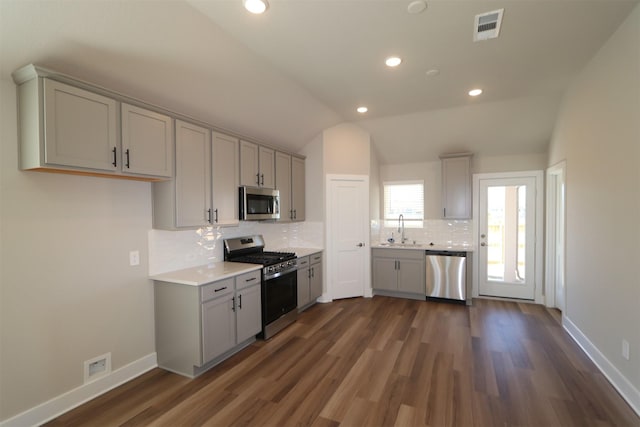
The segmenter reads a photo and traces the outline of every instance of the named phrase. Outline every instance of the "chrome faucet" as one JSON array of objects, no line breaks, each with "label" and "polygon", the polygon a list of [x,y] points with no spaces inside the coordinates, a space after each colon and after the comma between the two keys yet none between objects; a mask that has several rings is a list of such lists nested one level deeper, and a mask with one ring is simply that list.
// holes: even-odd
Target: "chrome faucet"
[{"label": "chrome faucet", "polygon": [[403,214],[399,214],[398,225],[398,233],[400,233],[401,239],[401,244],[404,244],[407,239],[406,237],[405,239],[405,227]]}]

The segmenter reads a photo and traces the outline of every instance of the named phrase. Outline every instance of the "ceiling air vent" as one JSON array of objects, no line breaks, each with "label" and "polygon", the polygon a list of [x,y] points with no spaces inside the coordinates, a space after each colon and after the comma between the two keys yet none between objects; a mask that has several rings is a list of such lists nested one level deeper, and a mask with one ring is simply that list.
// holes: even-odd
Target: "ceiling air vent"
[{"label": "ceiling air vent", "polygon": [[497,38],[499,34],[504,8],[490,12],[481,14],[475,16],[474,33],[473,40],[478,41]]}]

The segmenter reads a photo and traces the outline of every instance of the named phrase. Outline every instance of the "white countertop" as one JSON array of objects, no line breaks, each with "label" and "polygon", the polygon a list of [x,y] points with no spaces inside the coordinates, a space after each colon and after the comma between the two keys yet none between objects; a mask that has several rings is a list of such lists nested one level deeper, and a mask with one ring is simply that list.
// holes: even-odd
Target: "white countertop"
[{"label": "white countertop", "polygon": [[414,250],[418,250],[423,251],[427,250],[442,251],[471,252],[475,250],[473,246],[469,245],[456,245],[436,244],[432,245],[428,244],[404,244],[404,245],[397,243],[390,244],[388,243],[374,243],[371,248],[391,249]]},{"label": "white countertop", "polygon": [[198,286],[225,279],[249,272],[262,269],[261,265],[234,262],[226,262],[222,261],[200,266],[179,270],[159,274],[149,277],[154,280],[194,286]]}]

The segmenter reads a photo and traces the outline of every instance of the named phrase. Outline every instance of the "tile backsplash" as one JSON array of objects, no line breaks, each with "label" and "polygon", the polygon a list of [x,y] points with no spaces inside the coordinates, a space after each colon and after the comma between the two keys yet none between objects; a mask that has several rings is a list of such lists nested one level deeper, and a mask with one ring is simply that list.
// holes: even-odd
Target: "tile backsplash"
[{"label": "tile backsplash", "polygon": [[[469,220],[425,220],[423,223],[423,228],[405,228],[405,236],[409,242],[415,241],[418,243],[427,244],[432,242],[437,245],[449,246],[456,245],[473,246],[473,221]],[[400,240],[397,224],[393,223],[393,226],[385,226],[384,221],[380,220],[371,221],[371,243],[386,242],[392,235],[398,243]]]},{"label": "tile backsplash", "polygon": [[263,234],[267,250],[274,250],[290,247],[300,247],[319,248],[323,247],[324,224],[320,222],[306,222],[285,224],[261,222],[246,222],[242,221],[238,227],[208,227],[195,230],[175,231],[149,230],[149,274],[152,275],[206,264],[223,260],[223,239],[258,234]]}]

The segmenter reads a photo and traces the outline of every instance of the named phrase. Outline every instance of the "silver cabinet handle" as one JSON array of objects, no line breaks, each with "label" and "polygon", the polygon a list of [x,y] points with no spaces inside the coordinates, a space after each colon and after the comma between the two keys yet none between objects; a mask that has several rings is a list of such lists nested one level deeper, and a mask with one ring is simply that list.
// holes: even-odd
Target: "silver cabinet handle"
[{"label": "silver cabinet handle", "polygon": [[360,243],[355,246],[359,247],[363,247],[364,245],[364,243]]},{"label": "silver cabinet handle", "polygon": [[239,300],[239,309],[242,309],[242,294],[241,294],[238,296]]},{"label": "silver cabinet handle", "polygon": [[261,182],[260,186],[261,184],[263,187],[264,183],[264,174],[261,174]]},{"label": "silver cabinet handle", "polygon": [[218,209],[215,209],[214,211],[215,215],[215,220],[214,218],[215,223],[218,223]]},{"label": "silver cabinet handle", "polygon": [[259,187],[260,183],[260,175],[258,172],[256,175],[256,183]]},{"label": "silver cabinet handle", "polygon": [[225,287],[219,288],[214,290],[214,292],[217,292],[227,289],[226,285]]},{"label": "silver cabinet handle", "polygon": [[232,311],[236,312],[236,304],[235,297],[236,296],[232,297]]},{"label": "silver cabinet handle", "polygon": [[117,167],[117,149],[115,146],[112,150],[113,156],[113,160],[112,165],[115,167]]},{"label": "silver cabinet handle", "polygon": [[130,150],[128,149],[127,148],[125,152],[126,160],[126,165],[125,163],[126,168],[130,168]]},{"label": "silver cabinet handle", "polygon": [[255,277],[251,277],[253,278],[246,279],[245,282],[248,282],[253,281],[258,279]]},{"label": "silver cabinet handle", "polygon": [[297,219],[297,210],[294,209],[293,213],[294,211],[294,219]]},{"label": "silver cabinet handle", "polygon": [[208,217],[207,222],[211,224],[212,222],[212,210],[210,209],[207,210]]}]

